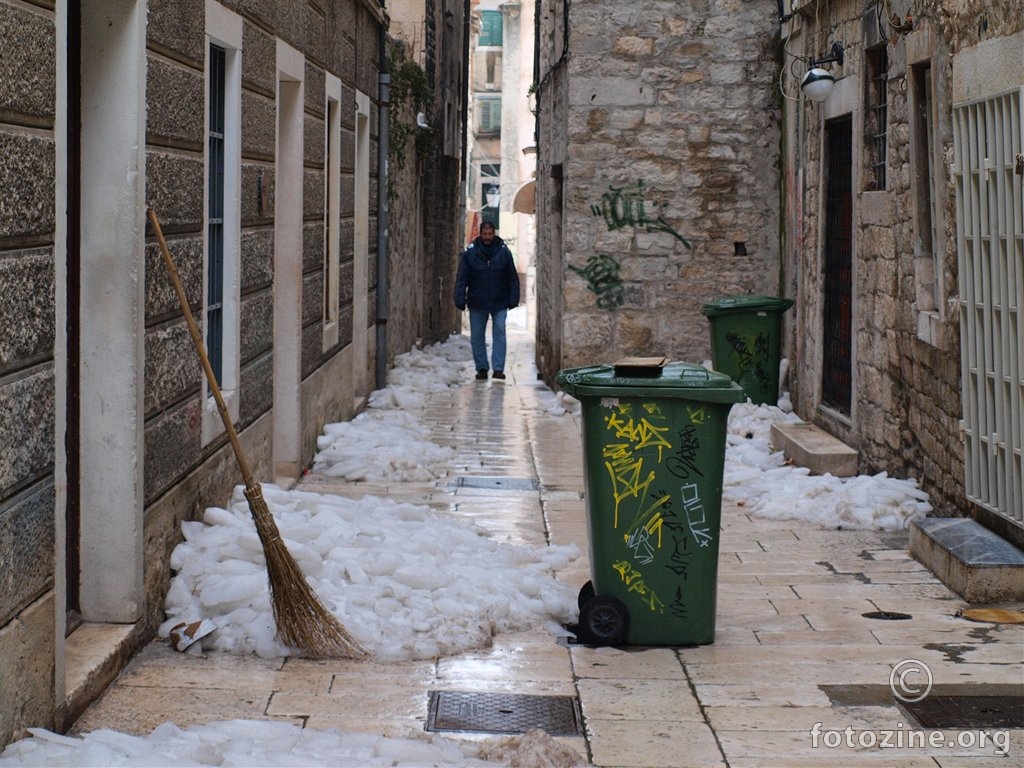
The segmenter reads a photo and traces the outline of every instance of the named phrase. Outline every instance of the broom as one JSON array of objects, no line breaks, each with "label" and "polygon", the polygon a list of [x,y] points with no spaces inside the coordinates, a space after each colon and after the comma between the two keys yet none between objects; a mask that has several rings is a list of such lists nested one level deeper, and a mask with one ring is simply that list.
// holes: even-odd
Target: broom
[{"label": "broom", "polygon": [[161,252],[183,312],[193,341],[235,454],[245,485],[244,493],[263,548],[271,591],[273,612],[279,639],[287,645],[303,651],[312,658],[363,658],[368,654],[349,634],[334,614],[327,610],[312,590],[300,568],[288,550],[263,497],[261,485],[254,480],[218,385],[155,211],[149,207],[147,214],[160,246]]}]

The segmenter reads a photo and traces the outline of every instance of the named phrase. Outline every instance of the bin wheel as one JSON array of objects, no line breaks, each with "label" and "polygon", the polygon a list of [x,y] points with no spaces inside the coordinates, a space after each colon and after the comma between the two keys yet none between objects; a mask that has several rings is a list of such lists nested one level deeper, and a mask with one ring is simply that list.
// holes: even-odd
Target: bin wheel
[{"label": "bin wheel", "polygon": [[578,607],[581,612],[586,603],[595,597],[596,593],[592,581],[587,581],[580,590],[578,597]]},{"label": "bin wheel", "polygon": [[601,646],[613,646],[623,644],[629,627],[629,615],[626,606],[618,599],[609,595],[593,597],[585,603],[581,609],[579,622],[580,638],[586,644]]}]

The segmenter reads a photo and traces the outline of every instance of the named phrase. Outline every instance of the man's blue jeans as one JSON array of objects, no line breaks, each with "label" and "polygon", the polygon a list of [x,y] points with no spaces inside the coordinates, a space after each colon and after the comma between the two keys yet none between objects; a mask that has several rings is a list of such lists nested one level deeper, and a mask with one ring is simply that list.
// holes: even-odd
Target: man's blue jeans
[{"label": "man's blue jeans", "polygon": [[[485,370],[504,371],[506,352],[506,326],[507,308],[491,312],[487,310],[469,308],[472,353],[476,370]],[[488,318],[492,320],[492,335],[491,366],[488,365],[486,340],[485,334]]]}]

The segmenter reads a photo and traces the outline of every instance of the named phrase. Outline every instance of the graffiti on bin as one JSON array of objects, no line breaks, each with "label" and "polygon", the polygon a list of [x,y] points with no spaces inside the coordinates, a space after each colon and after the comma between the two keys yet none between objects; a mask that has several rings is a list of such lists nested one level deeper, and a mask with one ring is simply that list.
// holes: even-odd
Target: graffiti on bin
[{"label": "graffiti on bin", "polygon": [[619,560],[612,564],[613,569],[619,573],[623,582],[627,587],[628,592],[637,594],[640,598],[642,603],[648,606],[652,611],[665,612],[665,603],[661,600],[653,589],[649,588],[643,577],[642,572],[637,569],[627,560]]},{"label": "graffiti on bin", "polygon": [[679,431],[679,444],[675,453],[666,460],[665,465],[667,470],[673,475],[682,479],[688,479],[693,475],[703,477],[697,462],[697,457],[700,446],[696,428],[693,424],[689,424]]},{"label": "graffiti on bin", "polygon": [[743,335],[733,332],[725,333],[725,341],[735,354],[737,358],[741,377],[750,373],[761,387],[770,386],[772,376],[761,364],[769,359],[769,337],[767,333],[761,332],[755,336]]},{"label": "graffiti on bin", "polygon": [[[717,534],[708,523],[700,485],[703,474],[698,461],[701,447],[699,426],[709,417],[703,406],[689,406],[685,411],[690,423],[674,426],[662,405],[633,401],[611,403],[611,412],[604,417],[606,439],[602,447],[604,465],[610,479],[614,512],[611,522],[617,536],[622,536],[627,554],[612,564],[630,593],[636,595],[649,610],[685,619],[688,611],[686,582],[693,556],[714,543]],[[657,594],[644,576],[655,573],[651,569],[664,569],[678,586],[674,587],[672,600]]]},{"label": "graffiti on bin", "polygon": [[699,493],[699,488],[695,483],[682,486],[681,491],[687,522],[694,539],[701,548],[708,547],[713,541],[714,534],[707,522],[703,503]]}]

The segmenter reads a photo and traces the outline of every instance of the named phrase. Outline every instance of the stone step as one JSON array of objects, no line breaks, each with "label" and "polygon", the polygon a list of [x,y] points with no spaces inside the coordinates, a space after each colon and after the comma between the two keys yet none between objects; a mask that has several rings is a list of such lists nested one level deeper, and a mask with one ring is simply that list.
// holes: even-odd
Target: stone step
[{"label": "stone step", "polygon": [[776,450],[782,450],[785,456],[796,465],[810,469],[812,474],[830,474],[837,477],[849,477],[857,474],[858,460],[858,452],[815,425],[802,422],[774,422],[771,428],[771,440]]},{"label": "stone step", "polygon": [[1024,552],[971,518],[922,518],[911,521],[909,547],[912,556],[932,571],[947,586],[969,602],[986,603],[1012,602],[1024,600]]}]

